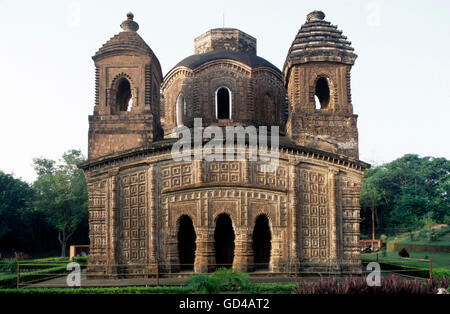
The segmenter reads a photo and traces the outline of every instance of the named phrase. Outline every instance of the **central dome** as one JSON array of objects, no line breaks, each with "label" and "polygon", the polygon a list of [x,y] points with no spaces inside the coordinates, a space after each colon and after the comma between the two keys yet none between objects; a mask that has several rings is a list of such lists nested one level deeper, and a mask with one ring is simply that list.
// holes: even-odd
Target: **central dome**
[{"label": "central dome", "polygon": [[240,62],[252,68],[261,67],[270,67],[277,71],[281,71],[277,67],[268,61],[256,55],[257,47],[256,40],[257,39],[236,28],[217,28],[208,31],[194,39],[194,46],[195,54],[188,57],[179,62],[174,68],[182,66],[192,69],[194,69],[210,61],[221,59],[229,59]]},{"label": "central dome", "polygon": [[281,131],[285,122],[285,98],[281,71],[271,63],[257,55],[256,39],[240,30],[232,28],[217,28],[209,31],[195,38],[195,54],[184,59],[175,66],[165,77],[161,88],[163,95],[163,108],[161,116],[165,137],[173,137],[173,129],[180,126],[193,127],[194,118],[202,118],[203,126],[214,125],[225,126],[229,125],[250,126],[280,126]]}]

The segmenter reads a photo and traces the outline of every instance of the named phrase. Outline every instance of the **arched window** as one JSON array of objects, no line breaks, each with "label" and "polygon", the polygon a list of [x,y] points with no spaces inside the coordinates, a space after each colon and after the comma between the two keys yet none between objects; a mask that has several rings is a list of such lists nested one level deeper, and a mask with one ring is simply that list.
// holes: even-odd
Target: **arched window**
[{"label": "arched window", "polygon": [[232,106],[231,99],[231,93],[229,89],[225,87],[220,87],[220,88],[216,90],[216,119],[231,119]]},{"label": "arched window", "polygon": [[330,99],[330,90],[329,86],[328,81],[325,77],[321,77],[316,81],[315,92],[315,101],[316,109],[327,109],[329,105]]},{"label": "arched window", "polygon": [[176,122],[177,126],[179,126],[183,125],[183,116],[186,115],[186,104],[184,96],[180,93],[177,99],[176,106]]},{"label": "arched window", "polygon": [[117,108],[122,112],[131,111],[132,101],[131,87],[128,80],[124,78],[122,78],[117,88],[116,101]]}]

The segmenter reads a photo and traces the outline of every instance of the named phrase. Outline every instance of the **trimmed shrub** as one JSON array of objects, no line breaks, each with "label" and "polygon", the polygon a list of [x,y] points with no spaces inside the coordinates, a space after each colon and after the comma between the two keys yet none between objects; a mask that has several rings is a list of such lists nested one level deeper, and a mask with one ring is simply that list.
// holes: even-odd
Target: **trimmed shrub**
[{"label": "trimmed shrub", "polygon": [[292,294],[295,288],[296,288],[296,284],[278,284],[269,283],[265,284],[256,284],[250,285],[246,288],[244,292],[246,293],[255,294],[267,293],[268,294]]},{"label": "trimmed shrub", "polygon": [[[39,281],[48,279],[53,277],[57,274],[67,273],[66,266],[57,266],[59,267],[54,267],[36,271],[26,272],[20,274],[20,281],[22,282]],[[0,287],[5,288],[9,288],[16,287],[17,281],[17,274],[12,274],[10,275],[5,275],[0,277]]]},{"label": "trimmed shrub", "polygon": [[410,257],[410,256],[406,249],[404,248],[403,248],[398,252],[399,256],[404,258],[406,257]]},{"label": "trimmed shrub", "polygon": [[122,287],[100,288],[41,288],[33,289],[35,288],[19,289],[0,289],[0,294],[185,294],[190,292],[186,287],[173,286],[168,286],[166,287]]},{"label": "trimmed shrub", "polygon": [[216,293],[226,291],[230,292],[233,291],[243,291],[250,286],[248,274],[233,271],[233,270],[225,268],[218,268],[213,274],[207,275],[192,275],[189,280],[187,286],[192,292],[197,293]]}]

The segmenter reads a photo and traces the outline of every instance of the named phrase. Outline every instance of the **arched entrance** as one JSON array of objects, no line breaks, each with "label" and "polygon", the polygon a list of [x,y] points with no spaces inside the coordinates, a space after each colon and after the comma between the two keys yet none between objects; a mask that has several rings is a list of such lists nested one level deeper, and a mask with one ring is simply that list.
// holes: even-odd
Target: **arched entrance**
[{"label": "arched entrance", "polygon": [[266,215],[259,215],[256,220],[254,229],[253,234],[253,248],[254,256],[255,270],[268,269],[269,267],[271,248],[271,233],[268,219]]},{"label": "arched entrance", "polygon": [[233,262],[234,254],[234,242],[235,236],[230,216],[227,214],[220,214],[216,220],[216,225],[214,235],[214,239],[215,241],[214,246],[215,250],[216,264],[221,264],[216,267],[231,267]]},{"label": "arched entrance", "polygon": [[195,256],[196,244],[195,245],[196,236],[192,221],[190,217],[184,214],[179,220],[178,229],[178,252],[180,264],[180,270],[193,270],[193,265],[195,260]]}]

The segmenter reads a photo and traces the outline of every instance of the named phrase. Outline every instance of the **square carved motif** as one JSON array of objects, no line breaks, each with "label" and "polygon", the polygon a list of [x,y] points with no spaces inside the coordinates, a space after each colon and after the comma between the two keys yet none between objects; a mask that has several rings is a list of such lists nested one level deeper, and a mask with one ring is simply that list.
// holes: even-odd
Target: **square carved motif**
[{"label": "square carved motif", "polygon": [[163,178],[171,176],[170,175],[170,169],[168,168],[163,168],[162,171],[162,176]]},{"label": "square carved motif", "polygon": [[176,166],[178,167],[173,167],[172,170],[172,175],[180,175],[181,173],[181,166]]}]

